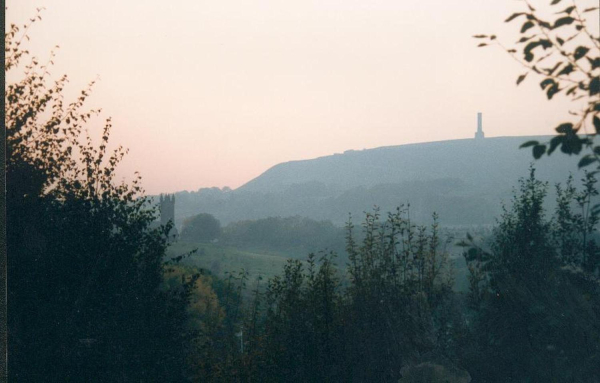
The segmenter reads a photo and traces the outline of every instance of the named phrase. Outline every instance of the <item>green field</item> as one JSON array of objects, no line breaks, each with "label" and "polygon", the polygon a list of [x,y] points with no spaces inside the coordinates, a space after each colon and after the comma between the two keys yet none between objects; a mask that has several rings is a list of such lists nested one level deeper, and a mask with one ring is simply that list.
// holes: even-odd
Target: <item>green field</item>
[{"label": "green field", "polygon": [[198,249],[196,253],[187,258],[182,261],[183,265],[193,266],[204,269],[210,270],[210,272],[220,277],[224,277],[227,272],[237,274],[242,268],[248,272],[250,281],[255,280],[258,276],[262,276],[265,280],[281,273],[288,258],[286,254],[277,254],[264,252],[253,252],[230,247],[221,246],[217,244],[207,243],[199,243],[177,242],[169,247],[167,254],[170,258],[180,255],[185,254],[194,249]]},{"label": "green field", "polygon": [[[221,278],[225,277],[227,272],[237,275],[242,269],[248,272],[248,281],[254,281],[258,276],[262,276],[265,281],[275,276],[283,274],[283,268],[289,258],[287,254],[240,249],[211,243],[201,243],[175,242],[169,248],[166,255],[173,257],[187,253],[195,249],[199,249],[196,253],[182,261],[182,265],[193,266],[208,270],[213,274]],[[467,268],[461,255],[452,259],[454,266],[454,275],[455,279],[454,290],[461,292],[468,292]],[[338,267],[344,269],[344,263],[338,260]]]}]

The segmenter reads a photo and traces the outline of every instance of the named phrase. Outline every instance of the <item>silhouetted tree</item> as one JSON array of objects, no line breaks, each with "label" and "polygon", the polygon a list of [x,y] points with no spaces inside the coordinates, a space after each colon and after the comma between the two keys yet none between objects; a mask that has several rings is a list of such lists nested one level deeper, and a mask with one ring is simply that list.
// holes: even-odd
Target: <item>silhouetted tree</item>
[{"label": "silhouetted tree", "polygon": [[350,263],[346,273],[341,273],[334,265],[335,254],[310,255],[305,263],[298,260],[289,260],[282,275],[269,280],[265,296],[266,315],[262,327],[264,332],[254,347],[253,364],[259,366],[252,375],[256,381],[330,381],[335,382],[358,381],[397,381],[402,368],[416,361],[447,353],[449,328],[455,323],[450,308],[444,305],[450,299],[451,267],[435,222],[430,230],[411,224],[405,209],[400,209],[382,221],[377,211],[366,216],[361,242],[357,243],[350,223],[347,240]]},{"label": "silhouetted tree", "polygon": [[[489,251],[471,247],[467,254],[467,260],[479,274],[472,282],[473,301],[477,301],[473,342],[477,350],[469,355],[471,372],[477,381],[490,382],[523,381],[538,382],[561,381],[588,382],[600,379],[600,365],[596,363],[600,355],[600,286],[598,277],[597,248],[584,239],[597,222],[597,217],[584,213],[592,208],[588,195],[595,194],[595,178],[586,176],[587,184],[584,191],[578,193],[569,182],[566,191],[559,193],[559,201],[554,220],[547,218],[543,206],[547,185],[536,179],[532,168],[529,178],[521,180],[521,187],[510,208],[506,208],[497,228]],[[572,211],[573,205],[583,204],[584,214],[580,216]]]},{"label": "silhouetted tree", "polygon": [[22,47],[30,26],[40,14],[22,29],[12,24],[5,35],[5,70],[7,74],[24,66],[24,77],[5,86],[5,125],[7,157],[7,221],[9,329],[9,376],[11,381],[185,381],[188,337],[186,309],[194,277],[170,289],[163,284],[164,255],[167,244],[162,233],[170,228],[149,229],[156,213],[144,196],[139,177],[130,184],[114,183],[115,169],[125,152],[120,146],[112,154],[107,150],[111,127],[110,118],[106,122],[99,145],[94,146],[85,125],[98,111],[82,110],[93,83],[72,103],[66,105],[62,94],[68,77],[51,81],[48,72],[53,63],[52,58],[42,65]]},{"label": "silhouetted tree", "polygon": [[189,218],[184,221],[182,231],[180,238],[184,241],[197,242],[208,242],[219,238],[222,231],[220,222],[213,216],[209,214],[203,213],[204,214],[199,214]]}]

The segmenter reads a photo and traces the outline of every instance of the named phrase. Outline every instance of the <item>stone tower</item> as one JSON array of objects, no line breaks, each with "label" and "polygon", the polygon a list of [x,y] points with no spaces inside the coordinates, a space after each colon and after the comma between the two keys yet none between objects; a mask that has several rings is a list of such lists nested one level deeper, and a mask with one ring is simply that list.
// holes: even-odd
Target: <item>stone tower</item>
[{"label": "stone tower", "polygon": [[479,112],[477,114],[477,131],[475,134],[475,139],[478,140],[484,139],[484,133],[482,127],[482,114],[483,113]]},{"label": "stone tower", "polygon": [[161,225],[166,225],[170,220],[174,224],[175,220],[174,218],[174,214],[175,196],[167,194],[165,195],[161,194],[159,199],[160,221]]}]

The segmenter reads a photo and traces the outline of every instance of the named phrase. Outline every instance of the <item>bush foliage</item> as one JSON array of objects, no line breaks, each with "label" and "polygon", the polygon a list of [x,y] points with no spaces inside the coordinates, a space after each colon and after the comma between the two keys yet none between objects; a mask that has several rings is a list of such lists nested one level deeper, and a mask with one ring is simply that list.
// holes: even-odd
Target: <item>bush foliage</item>
[{"label": "bush foliage", "polygon": [[73,102],[66,104],[63,94],[67,81],[66,75],[54,81],[48,74],[53,62],[42,64],[23,47],[30,25],[40,19],[39,15],[22,29],[12,24],[5,34],[5,73],[23,70],[23,76],[5,87],[5,122],[7,161],[7,221],[9,329],[9,378],[16,381],[182,381],[186,374],[185,364],[188,345],[186,308],[194,278],[166,290],[163,285],[164,256],[167,245],[163,235],[169,228],[149,229],[156,214],[143,194],[139,176],[130,184],[115,182],[115,170],[125,151],[119,147],[112,153],[107,150],[111,127],[110,119],[106,120],[99,145],[94,145],[87,129],[89,123],[100,111],[84,110],[93,83]]}]

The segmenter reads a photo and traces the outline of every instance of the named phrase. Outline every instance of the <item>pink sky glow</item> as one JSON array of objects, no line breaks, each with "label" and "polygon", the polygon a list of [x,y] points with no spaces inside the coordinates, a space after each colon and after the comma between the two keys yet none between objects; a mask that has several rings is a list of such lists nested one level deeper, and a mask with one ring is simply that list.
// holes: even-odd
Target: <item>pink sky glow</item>
[{"label": "pink sky glow", "polygon": [[[113,117],[112,141],[130,149],[120,171],[124,178],[140,170],[148,194],[216,186],[238,187],[280,162],[318,157],[355,149],[474,137],[477,112],[482,112],[486,136],[551,134],[555,125],[565,119],[569,106],[563,98],[549,102],[539,88],[539,79],[529,78],[517,89],[515,79],[525,70],[498,48],[478,48],[472,34],[495,33],[507,44],[515,41],[520,23],[506,25],[502,21],[513,12],[523,9],[523,2],[512,0],[308,0],[296,1],[172,0],[119,1],[113,0],[7,0],[7,23],[23,24],[43,5],[42,21],[32,27],[28,49],[43,61],[55,45],[60,45],[52,72],[56,78],[66,72],[70,79],[67,100],[99,76],[88,106],[103,108],[103,117]],[[89,125],[92,132],[100,132],[101,119]],[[597,0],[577,1],[583,7],[597,5]],[[550,0],[539,0],[543,8]]]}]

